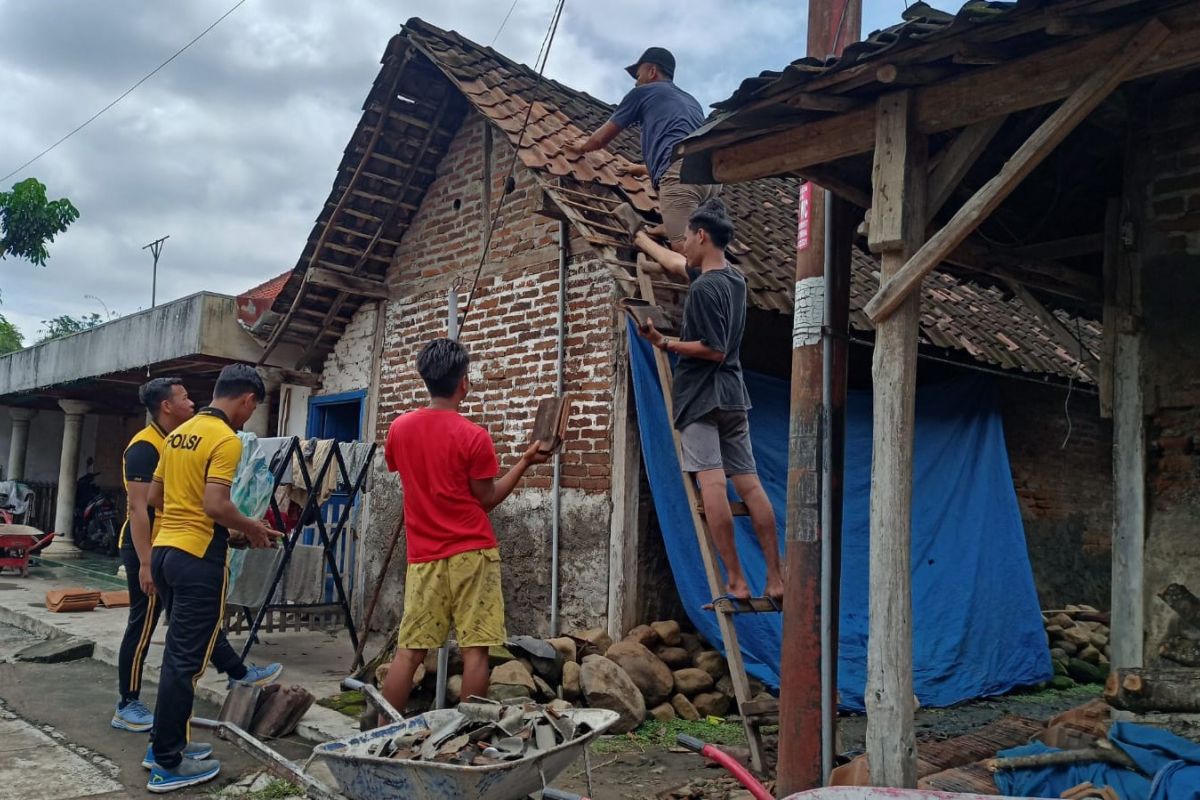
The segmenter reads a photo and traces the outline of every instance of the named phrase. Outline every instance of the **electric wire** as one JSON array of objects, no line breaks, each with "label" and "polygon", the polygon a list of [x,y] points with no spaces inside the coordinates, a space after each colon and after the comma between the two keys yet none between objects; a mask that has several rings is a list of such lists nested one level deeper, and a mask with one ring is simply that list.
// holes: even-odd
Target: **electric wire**
[{"label": "electric wire", "polygon": [[[510,191],[510,185],[515,166],[531,116],[534,102],[530,100],[516,143],[505,174],[503,190],[499,197],[490,223],[459,326],[460,339],[466,326],[481,275],[491,244],[499,217]],[[558,0],[548,30],[538,54],[537,65],[537,79],[541,81],[553,41],[565,4],[565,0]]]},{"label": "electric wire", "polygon": [[19,173],[43,157],[76,134],[119,103],[146,81],[165,67],[202,38],[247,1],[239,0],[234,5],[195,37],[112,101],[75,128],[33,157],[0,179],[1,183]]}]

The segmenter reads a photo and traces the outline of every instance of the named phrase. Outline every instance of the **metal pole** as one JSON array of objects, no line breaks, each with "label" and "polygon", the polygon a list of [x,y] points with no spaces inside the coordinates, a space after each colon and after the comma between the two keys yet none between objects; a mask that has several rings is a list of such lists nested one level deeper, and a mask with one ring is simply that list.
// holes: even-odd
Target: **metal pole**
[{"label": "metal pole", "polygon": [[152,308],[156,306],[157,266],[164,242],[169,238],[169,234],[144,246],[142,249],[150,249],[153,259],[152,284]]},{"label": "metal pole", "polygon": [[[437,661],[437,669],[435,685],[435,708],[442,709],[446,707],[446,702],[449,662],[449,648],[447,644],[443,644],[438,650]],[[448,312],[447,319],[447,338],[457,341],[459,334],[458,289],[457,284],[448,290],[447,303]]]},{"label": "metal pole", "polygon": [[[553,458],[552,495],[551,500],[552,518],[551,541],[551,587],[550,632],[551,637],[559,635],[559,587],[561,516],[561,454],[556,452]],[[566,221],[559,221],[559,251],[556,378],[555,395],[561,397],[564,391],[564,381],[567,293],[566,288],[569,235]]]},{"label": "metal pole", "polygon": [[[839,540],[836,492],[830,480],[837,462],[835,438],[841,414],[833,386],[844,383],[845,360],[829,359],[829,328],[838,316],[831,311],[842,302],[841,284],[830,277],[849,269],[849,263],[833,263],[840,252],[834,236],[843,230],[827,227],[834,208],[826,203],[826,192],[809,183],[802,189],[797,251],[792,363],[788,488],[785,546],[786,582],[783,612],[783,653],[780,668],[780,732],[777,792],[782,796],[820,787],[832,759],[835,720],[836,630],[836,601],[837,547]],[[808,23],[808,54],[820,57],[840,53],[845,44],[858,38],[861,25],[861,0],[810,0]]]}]

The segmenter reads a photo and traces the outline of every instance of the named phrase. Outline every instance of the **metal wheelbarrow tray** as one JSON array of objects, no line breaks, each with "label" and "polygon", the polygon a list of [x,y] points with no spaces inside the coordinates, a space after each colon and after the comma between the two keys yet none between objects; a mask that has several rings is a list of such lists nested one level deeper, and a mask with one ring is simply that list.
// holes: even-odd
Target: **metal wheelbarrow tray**
[{"label": "metal wheelbarrow tray", "polygon": [[385,740],[426,729],[434,729],[457,713],[452,710],[435,710],[378,729],[316,746],[311,760],[323,763],[337,782],[339,791],[351,800],[384,800],[388,798],[404,798],[408,800],[448,800],[453,797],[468,800],[517,800],[544,789],[583,752],[591,742],[619,719],[615,712],[601,709],[568,709],[561,714],[577,724],[588,726],[589,731],[550,749],[533,753],[520,759],[483,766],[468,766],[374,756],[370,754],[371,747]]}]

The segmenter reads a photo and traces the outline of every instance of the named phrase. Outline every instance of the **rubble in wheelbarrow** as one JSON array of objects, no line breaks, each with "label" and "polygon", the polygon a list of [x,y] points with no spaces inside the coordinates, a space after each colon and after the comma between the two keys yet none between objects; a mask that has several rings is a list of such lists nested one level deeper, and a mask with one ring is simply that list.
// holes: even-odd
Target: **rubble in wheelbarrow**
[{"label": "rubble in wheelbarrow", "polygon": [[440,725],[382,741],[372,747],[370,754],[377,757],[468,766],[485,766],[517,760],[547,751],[589,733],[592,729],[585,723],[577,723],[561,712],[569,705],[557,701],[546,705],[520,700],[500,702],[479,697],[457,705],[456,713]]}]

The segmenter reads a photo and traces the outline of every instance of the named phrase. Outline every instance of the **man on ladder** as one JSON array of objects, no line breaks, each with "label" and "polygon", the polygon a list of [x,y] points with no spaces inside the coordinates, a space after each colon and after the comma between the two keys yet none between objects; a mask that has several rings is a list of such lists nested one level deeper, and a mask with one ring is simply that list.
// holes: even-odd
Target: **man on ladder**
[{"label": "man on ladder", "polygon": [[725,251],[735,231],[720,199],[710,199],[689,216],[682,252],[692,280],[686,299],[680,339],[668,339],[649,322],[639,334],[657,348],[679,355],[672,384],[674,423],[679,432],[684,472],[693,474],[698,484],[711,537],[725,567],[728,601],[749,601],[752,595],[736,551],[731,507],[726,490],[727,477],[748,509],[768,569],[763,594],[777,610],[783,589],[774,510],[759,480],[750,441],[748,418],[750,399],[744,383],[739,353],[746,317],[746,281],[742,274],[726,262]]}]

